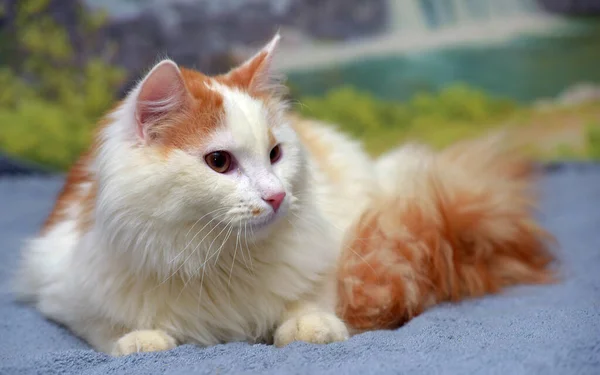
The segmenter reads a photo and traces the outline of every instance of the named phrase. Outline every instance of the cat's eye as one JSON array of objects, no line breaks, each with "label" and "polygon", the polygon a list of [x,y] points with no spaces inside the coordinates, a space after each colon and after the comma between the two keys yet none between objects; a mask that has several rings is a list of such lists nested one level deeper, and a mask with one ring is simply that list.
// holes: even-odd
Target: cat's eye
[{"label": "cat's eye", "polygon": [[226,173],[231,169],[232,165],[232,159],[231,155],[227,152],[223,151],[217,151],[209,154],[205,156],[205,160],[208,166],[218,173]]},{"label": "cat's eye", "polygon": [[281,157],[281,147],[280,145],[276,145],[270,152],[270,160],[272,164],[278,161]]}]

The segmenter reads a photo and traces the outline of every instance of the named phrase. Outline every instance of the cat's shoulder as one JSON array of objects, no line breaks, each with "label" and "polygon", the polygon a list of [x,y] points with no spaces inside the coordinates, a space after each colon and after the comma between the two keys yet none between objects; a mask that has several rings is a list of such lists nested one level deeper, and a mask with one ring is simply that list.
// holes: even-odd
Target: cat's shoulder
[{"label": "cat's shoulder", "polygon": [[87,200],[93,201],[96,189],[96,184],[95,179],[91,171],[91,161],[92,163],[91,151],[85,151],[68,171],[64,184],[57,197],[53,208],[47,217],[42,227],[42,234],[46,233],[59,223],[68,219],[74,219],[70,213],[78,210],[71,210],[70,207],[84,205]]}]

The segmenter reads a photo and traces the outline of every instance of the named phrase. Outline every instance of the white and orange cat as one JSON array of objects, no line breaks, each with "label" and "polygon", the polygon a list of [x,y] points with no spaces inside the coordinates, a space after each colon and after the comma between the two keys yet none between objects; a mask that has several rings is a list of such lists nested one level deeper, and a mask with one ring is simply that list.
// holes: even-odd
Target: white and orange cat
[{"label": "white and orange cat", "polygon": [[166,60],[159,62],[101,124],[93,147],[75,164],[41,233],[25,247],[17,285],[18,296],[33,303],[46,316],[67,326],[97,349],[115,355],[170,349],[185,342],[204,346],[233,341],[271,342],[280,347],[295,341],[328,343],[347,339],[350,331],[396,327],[437,302],[479,296],[516,284],[550,282],[551,255],[540,238],[544,233],[528,211],[534,200],[528,192],[533,183],[526,164],[488,142],[460,145],[438,156],[422,147],[407,146],[391,152],[378,160],[371,160],[358,144],[327,125],[290,116],[270,66],[280,36],[276,36],[259,53],[225,75],[209,77]]},{"label": "white and orange cat", "polygon": [[314,343],[327,343],[346,339],[349,331],[335,313],[335,266],[344,230],[365,206],[369,195],[375,188],[369,159],[357,143],[321,124],[289,118],[270,67],[279,39],[278,35],[257,54],[227,74],[213,77],[179,67],[169,59],[158,63],[100,125],[94,146],[72,167],[64,187],[40,235],[26,244],[16,290],[22,299],[32,301],[44,315],[67,326],[98,350],[116,355],[169,349],[183,343],[195,343],[204,346],[233,341],[272,342],[279,346],[298,340]]}]

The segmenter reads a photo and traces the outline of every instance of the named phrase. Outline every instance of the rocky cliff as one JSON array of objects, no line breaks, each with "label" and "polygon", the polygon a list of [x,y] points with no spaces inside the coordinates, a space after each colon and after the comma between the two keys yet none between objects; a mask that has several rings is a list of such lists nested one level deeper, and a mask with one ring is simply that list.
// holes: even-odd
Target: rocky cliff
[{"label": "rocky cliff", "polygon": [[166,55],[185,65],[194,66],[209,73],[215,73],[228,68],[232,61],[231,51],[233,47],[259,44],[269,39],[277,29],[283,29],[288,37],[287,42],[300,42],[304,39],[348,39],[376,33],[382,30],[385,24],[385,0],[173,0],[159,0],[140,2],[87,0],[86,4],[92,8],[103,8],[109,11],[109,22],[105,29],[107,40],[115,41],[119,46],[117,62],[131,72],[142,70],[155,61],[158,54]]}]

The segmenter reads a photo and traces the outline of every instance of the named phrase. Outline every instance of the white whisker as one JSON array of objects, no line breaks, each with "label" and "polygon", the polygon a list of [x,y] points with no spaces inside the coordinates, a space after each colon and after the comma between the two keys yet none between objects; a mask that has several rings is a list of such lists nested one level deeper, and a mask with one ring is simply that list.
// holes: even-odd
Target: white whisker
[{"label": "white whisker", "polygon": [[[213,241],[206,252],[205,262],[201,265],[202,271],[202,273],[200,283],[200,293],[198,299],[198,311],[200,310],[200,306],[203,288],[204,277],[205,275],[206,270],[206,266],[208,262],[213,255],[209,256],[211,247],[214,242],[214,239]],[[225,225],[223,229],[215,238],[215,239],[219,237],[222,232],[230,226],[233,221],[233,219],[232,219]],[[221,247],[224,245],[228,238],[227,236],[223,242],[222,241]],[[218,252],[221,249],[219,248]]]},{"label": "white whisker", "polygon": [[228,281],[228,289],[230,288],[231,280],[232,273],[234,265],[238,247],[238,243],[240,240],[241,227],[238,227],[238,232],[237,234],[235,247],[234,254],[231,267],[230,268],[229,276]]},{"label": "white whisker", "polygon": [[[213,230],[217,228],[216,224],[202,239],[194,248],[193,250],[175,270],[160,283],[153,288],[148,291],[153,290],[159,287],[165,283],[181,270],[182,267],[186,264],[189,259],[197,250],[206,238]],[[203,230],[213,221],[218,218],[225,216],[228,213],[224,213],[215,217],[208,222],[205,226],[201,228],[198,232],[199,234]]]},{"label": "white whisker", "polygon": [[[206,214],[199,218],[192,226],[188,231],[185,236],[187,238],[192,230],[197,224],[197,223],[205,217],[211,214],[225,210],[227,210],[227,208],[219,208]],[[197,232],[183,249],[172,259],[171,259],[170,263],[174,262],[188,247],[194,240],[199,233],[205,228],[208,223],[206,225]],[[209,223],[213,221],[215,219],[219,217],[224,216],[225,213],[223,213],[209,221]]]}]

